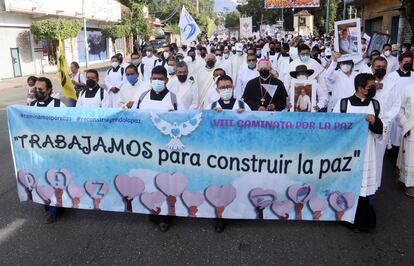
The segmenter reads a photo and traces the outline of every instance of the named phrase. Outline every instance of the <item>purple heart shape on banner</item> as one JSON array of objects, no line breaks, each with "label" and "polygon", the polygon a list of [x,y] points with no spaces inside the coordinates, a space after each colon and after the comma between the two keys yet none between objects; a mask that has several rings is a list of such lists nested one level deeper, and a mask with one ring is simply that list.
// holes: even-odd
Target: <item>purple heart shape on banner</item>
[{"label": "purple heart shape on banner", "polygon": [[182,197],[183,201],[188,208],[195,206],[197,207],[201,205],[204,201],[204,197],[203,193],[197,192],[193,192],[189,190],[185,190],[182,194]]},{"label": "purple heart shape on banner", "polygon": [[72,178],[70,172],[66,169],[61,168],[63,169],[49,169],[46,174],[46,176],[47,180],[52,187],[62,189],[66,187],[70,184]]},{"label": "purple heart shape on banner", "polygon": [[326,199],[314,197],[310,199],[308,203],[309,204],[309,208],[313,211],[311,212],[322,211],[327,208],[328,204],[328,201]]},{"label": "purple heart shape on banner", "polygon": [[249,198],[252,203],[255,207],[258,207],[265,208],[271,205],[273,201],[277,199],[277,194],[274,190],[268,189],[263,189],[258,187],[251,190],[249,194]]},{"label": "purple heart shape on banner", "polygon": [[36,176],[28,171],[24,169],[22,169],[17,172],[17,176],[20,183],[25,187],[31,190],[37,186],[38,180]]},{"label": "purple heart shape on banner", "polygon": [[188,183],[188,180],[183,174],[179,173],[170,174],[168,173],[160,173],[155,177],[155,181],[158,188],[166,195],[178,196],[179,195],[183,192],[186,187]]},{"label": "purple heart shape on banner", "polygon": [[312,184],[302,184],[304,185],[294,184],[296,185],[291,185],[288,189],[288,195],[291,200],[296,203],[305,203],[310,200],[310,199],[314,194],[314,185]]},{"label": "purple heart shape on banner", "polygon": [[115,180],[115,184],[118,190],[121,195],[128,198],[128,199],[132,199],[134,198],[143,192],[145,188],[145,185],[143,181],[138,177],[133,176],[133,177],[123,174],[124,175],[120,175],[116,176]]},{"label": "purple heart shape on banner", "polygon": [[100,199],[104,197],[107,192],[108,192],[109,188],[108,184],[103,180],[98,180],[94,181],[87,181],[85,184],[85,188],[87,192],[92,198],[96,198]]},{"label": "purple heart shape on banner", "polygon": [[36,189],[37,194],[45,201],[49,201],[52,196],[53,195],[55,191],[54,188],[48,185],[43,185],[41,186],[37,186]]},{"label": "purple heart shape on banner", "polygon": [[145,207],[146,207],[150,210],[156,210],[157,208],[161,208],[161,206],[165,200],[165,196],[160,192],[158,191],[154,191],[156,192],[143,192],[141,195],[141,201]]},{"label": "purple heart shape on banner", "polygon": [[283,201],[274,201],[271,207],[272,209],[278,216],[283,217],[284,217],[293,211],[294,205],[291,201],[287,200]]},{"label": "purple heart shape on banner", "polygon": [[67,188],[68,193],[71,197],[72,198],[81,198],[85,193],[85,189],[81,186],[80,186],[73,184],[69,184]]},{"label": "purple heart shape on banner", "polygon": [[225,207],[231,203],[236,197],[236,190],[232,185],[228,185],[218,186],[212,185],[207,188],[205,192],[206,199],[214,206],[217,207]]},{"label": "purple heart shape on banner", "polygon": [[343,212],[353,207],[355,203],[355,198],[352,192],[347,192],[343,193],[337,192],[335,192],[329,195],[329,203],[334,210],[338,212]]}]

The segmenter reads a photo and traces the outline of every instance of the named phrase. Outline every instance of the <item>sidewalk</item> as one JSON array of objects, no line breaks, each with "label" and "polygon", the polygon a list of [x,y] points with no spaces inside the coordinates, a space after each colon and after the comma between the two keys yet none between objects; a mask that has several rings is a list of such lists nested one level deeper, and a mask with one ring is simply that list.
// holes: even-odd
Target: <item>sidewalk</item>
[{"label": "sidewalk", "polygon": [[[0,91],[9,89],[18,88],[24,86],[26,86],[26,81],[29,76],[22,76],[24,77],[11,78],[0,80]],[[108,62],[98,63],[99,64],[90,65],[89,69],[95,69],[99,71],[101,70],[105,70],[110,67],[111,62],[109,60]],[[37,75],[33,75],[38,77],[43,76],[52,79],[57,77],[57,73],[55,72],[49,72],[51,73],[46,73]],[[83,71],[87,69],[85,67],[80,67],[80,71]]]}]

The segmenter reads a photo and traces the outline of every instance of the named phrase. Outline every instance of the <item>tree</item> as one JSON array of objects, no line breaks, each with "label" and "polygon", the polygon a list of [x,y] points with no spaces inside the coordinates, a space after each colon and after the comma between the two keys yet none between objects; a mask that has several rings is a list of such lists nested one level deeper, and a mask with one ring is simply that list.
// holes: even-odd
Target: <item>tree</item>
[{"label": "tree", "polygon": [[50,48],[48,54],[49,64],[54,65],[56,64],[56,51],[59,39],[63,40],[76,37],[80,32],[82,28],[82,22],[78,20],[57,18],[53,18],[51,19],[33,21],[31,25],[31,31],[35,38],[39,40],[47,40],[50,44]]},{"label": "tree", "polygon": [[149,37],[150,33],[150,27],[149,22],[144,16],[143,9],[144,5],[139,3],[134,3],[134,2],[130,4],[130,6],[132,13],[131,30],[134,36],[141,36],[145,38]]},{"label": "tree", "polygon": [[119,39],[130,35],[131,33],[131,26],[130,22],[127,18],[123,18],[122,22],[118,24],[112,25],[108,25],[104,26],[101,28],[103,36],[106,38],[111,38],[113,45],[114,53],[116,53],[115,44],[116,39]]},{"label": "tree", "polygon": [[232,11],[234,12],[230,12],[225,15],[225,27],[228,28],[234,28],[239,27],[240,23],[240,13],[237,11]]}]

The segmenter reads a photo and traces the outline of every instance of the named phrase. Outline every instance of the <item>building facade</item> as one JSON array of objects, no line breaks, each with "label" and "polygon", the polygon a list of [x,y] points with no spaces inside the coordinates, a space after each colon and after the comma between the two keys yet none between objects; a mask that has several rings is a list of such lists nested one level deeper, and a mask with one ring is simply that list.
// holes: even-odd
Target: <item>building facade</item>
[{"label": "building facade", "polygon": [[[37,40],[30,31],[30,27],[33,21],[57,17],[82,19],[85,14],[87,25],[86,29],[88,42],[88,51],[89,61],[91,64],[106,61],[112,54],[114,49],[110,40],[103,37],[101,32],[100,27],[111,23],[116,23],[121,20],[121,5],[118,1],[112,0],[73,0],[69,1],[63,0],[0,0],[0,35],[2,40],[0,43],[0,58],[2,58],[2,64],[0,64],[0,79],[16,77],[34,74],[40,74],[52,71],[56,71],[56,64],[49,59],[51,44],[44,40]],[[81,65],[85,63],[85,47],[84,28],[77,37],[63,41],[67,60],[80,62]]]}]

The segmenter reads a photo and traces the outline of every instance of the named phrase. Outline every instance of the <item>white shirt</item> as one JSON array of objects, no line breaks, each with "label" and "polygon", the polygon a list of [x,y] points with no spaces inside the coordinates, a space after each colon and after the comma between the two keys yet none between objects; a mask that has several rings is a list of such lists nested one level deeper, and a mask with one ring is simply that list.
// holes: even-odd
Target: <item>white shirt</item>
[{"label": "white shirt", "polygon": [[346,75],[341,69],[335,70],[337,66],[337,62],[332,61],[332,62],[326,71],[325,77],[327,86],[330,91],[331,89],[332,95],[328,106],[328,110],[330,113],[332,109],[340,99],[345,98],[352,96],[355,92],[355,88],[354,81],[355,77],[358,73],[353,70],[350,76]]},{"label": "white shirt", "polygon": [[383,54],[380,55],[385,58],[387,61],[387,74],[389,74],[397,70],[399,67],[398,59],[395,56],[391,55],[387,57]]},{"label": "white shirt", "polygon": [[86,84],[86,78],[85,74],[79,71],[75,74],[77,75],[71,75],[71,80],[76,82],[80,82],[81,83]]},{"label": "white shirt", "polygon": [[181,104],[183,109],[197,109],[198,105],[198,94],[197,83],[195,79],[191,76],[188,76],[186,81],[183,83],[180,82],[176,76],[168,80],[167,87],[167,88],[177,96],[177,99],[180,99]]},{"label": "white shirt", "polygon": [[144,65],[144,70],[143,81],[149,81],[151,76],[152,69],[154,68],[154,63],[157,59],[158,58],[153,55],[151,57],[145,56],[142,58],[142,62]]},{"label": "white shirt", "polygon": [[[273,68],[278,72],[279,76],[279,79],[283,82],[286,78],[287,75],[289,75],[289,71],[290,57],[288,56],[284,56],[280,55],[279,59],[275,62],[277,63],[276,68]],[[288,89],[287,87],[286,89]]]},{"label": "white shirt", "polygon": [[148,82],[143,82],[137,81],[133,86],[130,82],[126,81],[122,86],[120,92],[119,90],[119,95],[116,108],[117,107],[119,107],[124,108],[127,103],[131,101],[133,101],[143,92],[147,89],[150,89],[150,83]]},{"label": "white shirt", "polygon": [[296,105],[302,111],[306,111],[311,112],[312,109],[310,97],[309,96],[305,94],[306,95],[299,95]]},{"label": "white shirt", "polygon": [[88,88],[82,91],[79,95],[76,105],[76,107],[98,108],[106,108],[110,107],[109,96],[107,92],[102,88],[100,87],[97,89],[95,94],[93,93],[94,89],[90,88]]},{"label": "white shirt", "polygon": [[204,101],[208,91],[210,87],[213,83],[214,82],[213,77],[213,73],[215,69],[216,68],[209,69],[205,67],[202,67],[198,72],[196,77],[198,93],[198,107],[202,107],[204,105]]},{"label": "white shirt", "polygon": [[108,99],[109,101],[109,107],[117,107],[117,105],[119,94],[119,90],[118,93],[114,93],[109,90],[114,87],[115,87],[119,89],[121,88],[125,80],[124,73],[125,73],[125,69],[121,66],[115,69],[111,67],[106,73],[107,73],[105,80],[105,84],[107,88],[109,97]]},{"label": "white shirt", "polygon": [[397,115],[400,109],[401,103],[401,95],[398,88],[396,88],[396,85],[393,79],[386,75],[382,81],[383,87],[382,89],[377,89],[376,94],[374,98],[378,100],[380,104],[381,111],[379,116],[382,121],[384,125],[384,133],[390,133],[386,130],[390,130],[391,122]]},{"label": "white shirt", "polygon": [[[250,107],[245,103],[240,100],[237,100],[237,98],[233,106],[232,110],[235,111],[238,109],[244,109],[246,111],[251,111]],[[220,97],[219,99],[209,104],[204,107],[205,110],[212,110],[213,105],[214,103],[215,107],[221,107],[220,103],[219,102]],[[243,103],[243,108],[241,108],[241,106]],[[225,109],[224,109],[222,110],[227,110]]]},{"label": "white shirt", "polygon": [[238,71],[236,84],[234,92],[234,97],[237,99],[241,99],[243,95],[245,88],[247,84],[250,80],[259,76],[259,74],[257,70],[257,65],[254,69],[250,69],[246,63],[245,65],[243,65],[239,71]]},{"label": "white shirt", "polygon": [[[59,100],[49,96],[50,97],[49,100],[48,104],[47,102],[41,102],[36,100],[31,103],[35,102],[33,103],[35,104],[30,106],[45,107],[55,107],[55,101],[57,100]],[[61,100],[60,103],[59,107],[66,107],[66,106]]]},{"label": "white shirt", "polygon": [[[152,100],[150,96],[151,94],[151,90],[149,90],[146,94],[141,103],[139,109],[166,110],[164,111],[174,110],[174,106],[172,102],[171,93],[172,92],[168,92],[161,101],[157,100]],[[131,109],[137,109],[137,106],[140,98],[142,94],[138,96]],[[177,110],[182,108],[179,102],[179,100],[177,97]]]},{"label": "white shirt", "polygon": [[233,80],[232,65],[232,63],[230,57],[228,59],[224,59],[224,57],[220,62],[218,66],[217,64],[217,68],[221,68],[225,71],[226,75],[230,76]]}]

